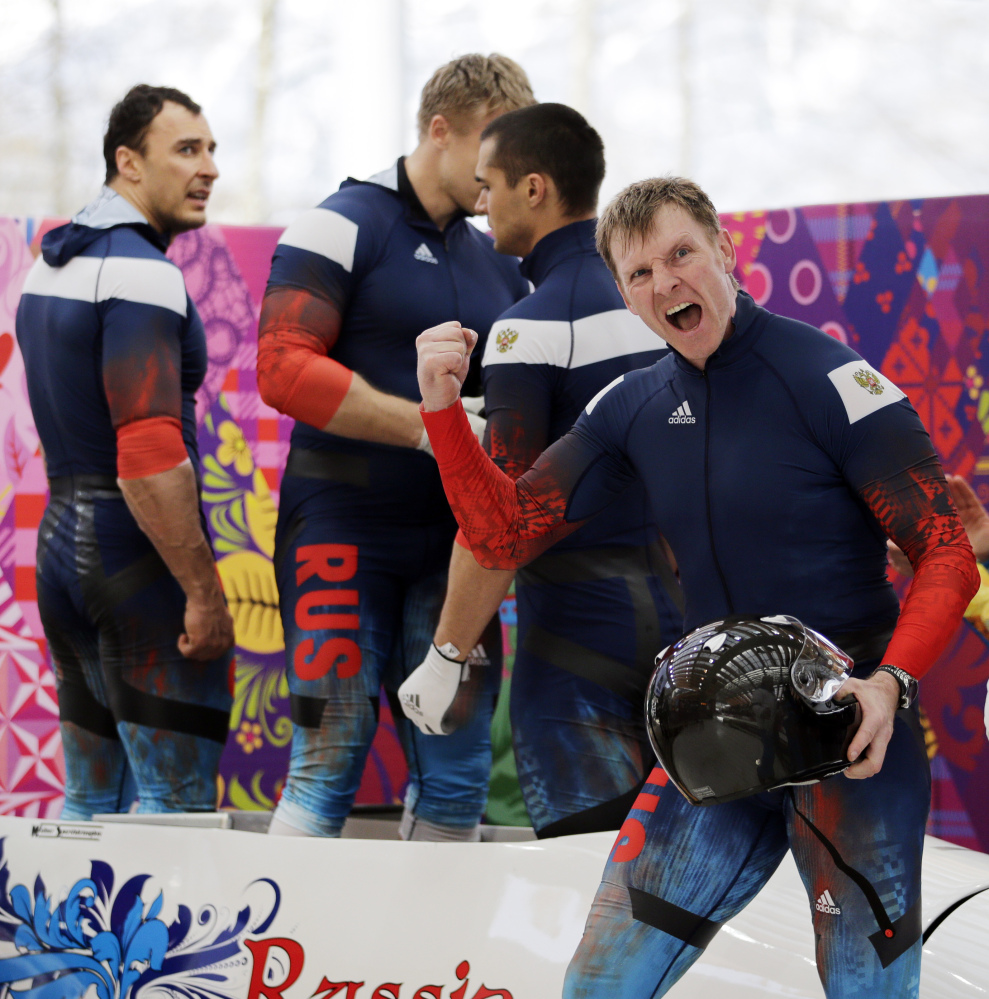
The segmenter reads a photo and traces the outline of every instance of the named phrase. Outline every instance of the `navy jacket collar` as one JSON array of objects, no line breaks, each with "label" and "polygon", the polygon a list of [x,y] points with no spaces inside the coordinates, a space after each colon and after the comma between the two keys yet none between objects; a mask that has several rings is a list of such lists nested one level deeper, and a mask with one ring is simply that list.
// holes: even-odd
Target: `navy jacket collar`
[{"label": "navy jacket collar", "polygon": [[[708,359],[705,370],[726,366],[741,358],[747,353],[757,337],[758,332],[771,314],[757,305],[748,293],[738,290],[736,300],[736,309],[734,317],[734,331]],[[670,346],[679,367],[687,373],[700,377],[705,374]]]},{"label": "navy jacket collar", "polygon": [[571,223],[549,233],[539,240],[531,252],[521,261],[520,268],[522,275],[538,287],[546,278],[551,270],[564,260],[583,254],[591,253],[596,254],[595,235],[596,219],[590,219]]},{"label": "navy jacket collar", "polygon": [[[406,219],[414,228],[429,229],[436,233],[440,231],[422,204],[408,176],[405,166],[405,157],[401,156],[394,165],[370,177],[365,181],[360,181],[350,177],[341,184],[341,189],[355,184],[366,183],[374,184],[396,194],[405,206]],[[467,218],[468,213],[458,209],[451,218],[444,231],[448,231],[457,223]]]},{"label": "navy jacket collar", "polygon": [[50,266],[63,266],[102,236],[107,230],[125,226],[135,230],[154,246],[164,253],[168,247],[168,239],[156,231],[133,205],[111,188],[104,186],[97,198],[74,216],[71,221],[46,233],[41,242],[42,256]]}]

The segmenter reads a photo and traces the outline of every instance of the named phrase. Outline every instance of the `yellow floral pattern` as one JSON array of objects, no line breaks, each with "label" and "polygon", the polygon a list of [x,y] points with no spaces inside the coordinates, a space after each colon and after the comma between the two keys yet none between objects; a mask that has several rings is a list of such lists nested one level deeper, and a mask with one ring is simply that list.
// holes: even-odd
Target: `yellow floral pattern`
[{"label": "yellow floral pattern", "polygon": [[220,787],[222,806],[244,809],[273,808],[285,770],[280,753],[274,761],[272,753],[285,750],[291,740],[292,728],[287,709],[288,689],[283,666],[284,643],[273,562],[277,509],[264,474],[256,467],[251,448],[222,394],[206,414],[200,433],[202,449],[202,497],[217,558],[217,567],[234,621],[237,647],[230,729],[232,734],[226,752],[230,759],[227,778]]},{"label": "yellow floral pattern", "polygon": [[236,740],[241,746],[244,752],[248,754],[262,747],[264,743],[261,737],[261,725],[258,723],[252,723],[244,721],[236,735]]},{"label": "yellow floral pattern", "polygon": [[239,475],[249,475],[254,469],[254,461],[249,447],[242,431],[234,422],[228,420],[220,423],[217,433],[222,443],[218,447],[216,456],[222,466],[232,465]]}]

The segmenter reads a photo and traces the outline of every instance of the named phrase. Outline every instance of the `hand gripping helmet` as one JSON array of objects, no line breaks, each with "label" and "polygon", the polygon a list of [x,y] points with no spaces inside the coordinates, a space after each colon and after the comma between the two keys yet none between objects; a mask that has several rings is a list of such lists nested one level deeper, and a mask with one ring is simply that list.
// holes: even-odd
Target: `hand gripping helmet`
[{"label": "hand gripping helmet", "polygon": [[858,706],[854,699],[839,704],[833,699],[855,664],[844,652],[795,618],[783,615],[771,617],[730,617],[699,627],[659,654],[646,697],[646,718],[649,737],[658,759],[678,789],[694,804],[713,804],[793,784],[814,782],[844,770],[849,764],[845,753],[858,725]]}]

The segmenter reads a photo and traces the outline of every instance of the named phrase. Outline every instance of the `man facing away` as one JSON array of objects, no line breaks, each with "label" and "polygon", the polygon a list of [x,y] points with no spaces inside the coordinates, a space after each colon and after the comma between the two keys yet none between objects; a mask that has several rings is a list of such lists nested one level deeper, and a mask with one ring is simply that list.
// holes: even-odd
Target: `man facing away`
[{"label": "man facing away", "polygon": [[[947,644],[979,583],[974,560],[929,436],[903,393],[850,349],[812,327],[761,310],[734,282],[735,250],[708,197],[692,181],[666,178],[639,182],[624,190],[603,212],[596,239],[627,304],[672,348],[655,366],[627,375],[588,406],[573,429],[545,452],[516,483],[499,471],[474,441],[456,396],[474,334],[453,322],[425,332],[419,342],[424,418],[457,520],[481,563],[500,568],[523,564],[599,510],[634,479],[645,482],[657,524],[675,552],[685,593],[687,629],[732,615],[790,614],[846,649],[857,665],[842,691],[858,699],[862,720],[848,748],[845,775],[700,808],[688,803],[658,770],[651,774],[611,853],[563,990],[567,999],[653,999],[666,993],[702,951],[708,940],[763,887],[789,848],[808,891],[822,984],[829,998],[917,996],[921,953],[920,867],[930,790],[929,766],[919,725],[909,706],[920,678]],[[885,574],[887,536],[907,554],[916,576],[902,611]],[[670,419],[689,407],[694,424]],[[826,891],[833,905],[816,904]]]},{"label": "man facing away", "polygon": [[[511,686],[511,726],[519,779],[530,820],[539,836],[619,828],[653,764],[641,707],[656,651],[681,637],[680,589],[656,531],[642,485],[630,489],[594,519],[521,570],[516,581],[518,644]],[[576,110],[548,102],[510,112],[491,122],[483,132],[476,177],[483,186],[476,210],[487,214],[498,252],[524,257],[521,268],[536,290],[501,314],[488,335],[483,364],[487,451],[513,480],[521,476],[547,446],[567,432],[593,397],[625,372],[655,363],[666,346],[627,309],[594,243],[597,194],[606,169],[600,136]],[[424,729],[441,732],[443,715],[456,695],[462,662],[505,595],[515,573],[481,568],[466,547],[454,545],[446,601],[427,660],[399,690],[404,712]]]},{"label": "man facing away", "polygon": [[45,455],[51,495],[38,534],[37,579],[39,610],[55,668],[66,773],[65,819],[89,819],[94,813],[127,810],[136,794],[141,812],[196,811],[215,808],[218,764],[227,733],[230,699],[227,677],[234,636],[200,508],[194,396],[207,371],[205,332],[178,268],[164,256],[174,235],[201,226],[217,171],[213,157],[215,142],[199,105],[177,89],[137,85],[112,110],[104,142],[106,185],[98,198],[69,223],[44,235],[41,254],[26,279],[15,322],[32,410]]},{"label": "man facing away", "polygon": [[[438,69],[423,90],[419,116],[419,144],[412,154],[365,182],[347,180],[336,193],[288,227],[276,248],[261,317],[257,375],[263,400],[297,420],[281,489],[275,555],[294,728],[289,775],[270,830],[282,834],[338,836],[354,799],[376,726],[380,688],[393,694],[426,653],[443,597],[455,528],[418,410],[414,342],[421,328],[463,314],[483,329],[528,290],[514,260],[497,255],[489,239],[466,221],[479,195],[474,173],[481,130],[496,115],[534,102],[524,70],[503,56],[466,55]],[[476,839],[486,800],[490,755],[489,725],[498,670],[476,670],[463,699],[476,707],[464,728],[448,740],[426,739],[395,708],[396,723],[411,775],[400,834],[413,839]]]}]

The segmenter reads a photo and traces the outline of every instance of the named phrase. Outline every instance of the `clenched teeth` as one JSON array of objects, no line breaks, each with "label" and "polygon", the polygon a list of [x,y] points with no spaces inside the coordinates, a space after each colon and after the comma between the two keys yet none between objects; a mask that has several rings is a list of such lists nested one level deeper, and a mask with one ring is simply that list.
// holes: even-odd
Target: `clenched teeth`
[{"label": "clenched teeth", "polygon": [[684,302],[670,308],[666,313],[667,317],[671,317],[678,312],[696,303],[689,302]]}]

